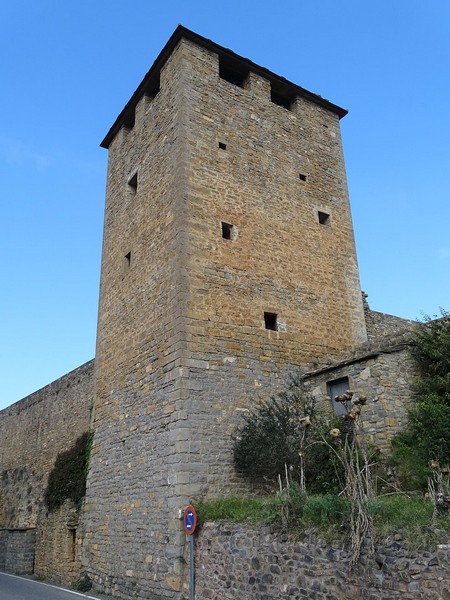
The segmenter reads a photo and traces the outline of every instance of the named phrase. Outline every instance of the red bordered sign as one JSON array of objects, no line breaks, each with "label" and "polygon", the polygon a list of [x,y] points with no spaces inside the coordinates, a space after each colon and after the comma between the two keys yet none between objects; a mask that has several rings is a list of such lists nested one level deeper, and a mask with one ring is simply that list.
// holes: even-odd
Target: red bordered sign
[{"label": "red bordered sign", "polygon": [[195,532],[197,525],[197,516],[194,506],[190,505],[185,508],[184,513],[183,521],[184,525],[184,530],[186,534],[191,535]]}]

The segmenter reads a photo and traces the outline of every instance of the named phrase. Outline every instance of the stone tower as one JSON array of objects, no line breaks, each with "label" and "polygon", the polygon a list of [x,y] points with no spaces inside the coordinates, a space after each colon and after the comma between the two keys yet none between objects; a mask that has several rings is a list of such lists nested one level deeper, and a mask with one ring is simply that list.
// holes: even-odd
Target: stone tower
[{"label": "stone tower", "polygon": [[242,485],[231,469],[231,435],[244,410],[259,397],[265,397],[283,384],[288,371],[326,356],[335,357],[367,340],[338,122],[346,111],[255,64],[179,26],[102,142],[109,153],[96,364],[95,432],[85,508],[85,560],[90,576],[102,587],[125,597],[142,592],[160,597],[176,597],[182,583],[182,527],[177,514],[180,508],[204,495],[224,494]]}]

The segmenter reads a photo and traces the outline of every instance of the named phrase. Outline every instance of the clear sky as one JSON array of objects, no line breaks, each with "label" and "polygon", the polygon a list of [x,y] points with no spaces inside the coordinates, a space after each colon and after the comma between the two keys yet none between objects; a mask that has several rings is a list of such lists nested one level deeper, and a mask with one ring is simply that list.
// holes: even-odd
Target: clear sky
[{"label": "clear sky", "polygon": [[146,0],[3,0],[0,4],[0,200],[1,204],[0,267],[0,408],[18,400],[94,357],[107,151],[98,145],[179,22],[183,25],[349,110],[341,124],[362,284],[373,309],[409,318],[438,313],[439,306],[450,309],[449,175],[450,171],[450,0],[328,0],[254,1],[174,0],[165,3]]}]

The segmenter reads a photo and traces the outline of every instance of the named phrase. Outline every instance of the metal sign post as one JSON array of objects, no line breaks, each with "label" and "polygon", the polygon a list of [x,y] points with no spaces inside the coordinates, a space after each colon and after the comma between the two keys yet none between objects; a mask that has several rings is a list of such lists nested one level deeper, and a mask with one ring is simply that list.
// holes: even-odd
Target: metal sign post
[{"label": "metal sign post", "polygon": [[189,506],[185,508],[183,521],[185,533],[190,536],[190,581],[189,600],[195,600],[195,571],[194,550],[195,552],[194,543],[194,534],[196,529],[197,523],[197,517],[196,512],[193,506],[189,504]]}]

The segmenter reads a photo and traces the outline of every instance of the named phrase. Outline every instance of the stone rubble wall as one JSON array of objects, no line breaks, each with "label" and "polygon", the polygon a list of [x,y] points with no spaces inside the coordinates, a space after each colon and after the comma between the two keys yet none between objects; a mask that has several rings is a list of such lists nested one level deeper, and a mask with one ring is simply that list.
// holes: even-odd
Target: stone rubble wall
[{"label": "stone rubble wall", "polygon": [[[351,557],[349,549],[341,544],[327,544],[313,536],[301,542],[288,541],[287,537],[271,533],[270,528],[222,523],[205,523],[196,541],[196,600],[233,600],[240,598],[247,600],[341,600],[438,600],[448,600],[450,596],[450,582],[448,576],[450,565],[450,547],[448,543],[413,551],[399,540],[393,540],[375,548],[375,554],[364,553],[354,572],[348,570]],[[185,589],[185,599],[189,595]]]},{"label": "stone rubble wall", "polygon": [[81,548],[82,538],[79,532],[79,515],[72,501],[68,500],[59,508],[51,512],[46,511],[45,506],[40,509],[37,524],[37,535],[35,569],[35,574],[40,578],[67,585],[72,585],[80,578],[81,568]]}]

